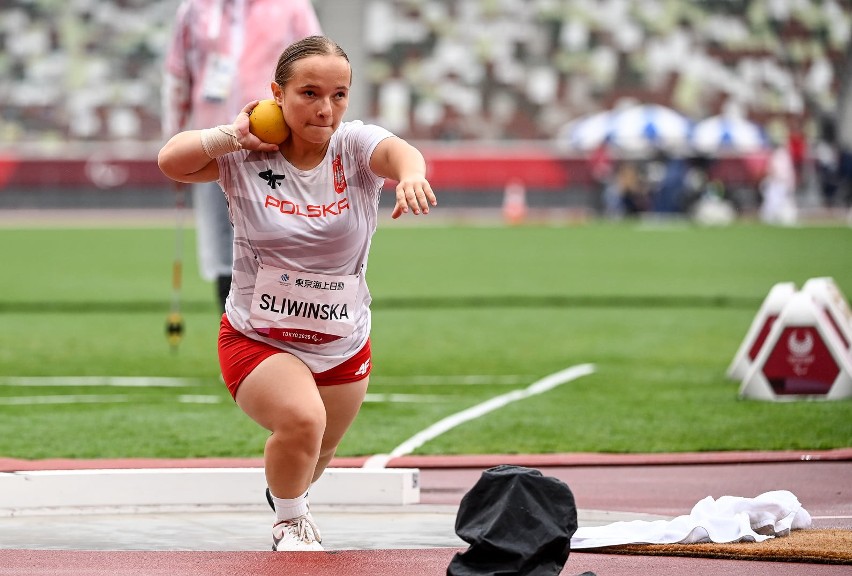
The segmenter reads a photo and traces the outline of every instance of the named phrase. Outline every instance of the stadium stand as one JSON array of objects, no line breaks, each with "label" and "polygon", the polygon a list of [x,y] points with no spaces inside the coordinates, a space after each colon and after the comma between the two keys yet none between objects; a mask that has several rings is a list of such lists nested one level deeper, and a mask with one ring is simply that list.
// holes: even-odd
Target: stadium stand
[{"label": "stadium stand", "polygon": [[[777,119],[787,124],[835,107],[840,71],[852,28],[850,0],[709,0],[690,2],[667,0],[454,0],[376,0],[365,3],[366,35],[364,39],[369,55],[370,107],[374,117],[406,136],[430,139],[539,139],[553,137],[564,122],[583,114],[609,108],[624,97],[670,106],[697,119],[718,113],[726,100],[734,98],[746,107],[749,117],[765,125]],[[0,17],[3,51],[0,73],[7,80],[0,89],[3,142],[75,140],[159,140],[159,67],[177,0],[7,0]]]},{"label": "stadium stand", "polygon": [[[695,120],[713,116],[733,103],[777,141],[789,142],[799,162],[817,148],[820,126],[836,114],[842,76],[852,73],[847,57],[852,29],[852,0],[346,0],[363,6],[363,45],[355,47],[365,56],[368,93],[365,119],[375,121],[408,138],[431,142],[482,143],[480,148],[550,144],[567,122],[628,100],[669,106]],[[143,155],[161,143],[159,113],[162,58],[178,0],[5,0],[0,15],[0,77],[0,157],[23,149],[58,157],[87,154],[93,144],[141,146]],[[576,165],[572,181],[592,182],[587,164]],[[316,1],[321,18],[335,18],[330,2]],[[561,187],[550,179],[546,186]]]},{"label": "stadium stand", "polygon": [[850,3],[842,1],[802,0],[676,2],[659,0],[484,1],[427,1],[381,0],[370,3],[368,29],[375,32],[368,40],[372,58],[373,113],[396,128],[419,137],[439,139],[529,139],[553,137],[561,124],[583,114],[611,108],[622,98],[666,105],[697,119],[718,114],[727,100],[733,99],[746,108],[749,117],[766,126],[777,120],[785,128],[794,120],[834,108],[839,74],[850,34]]}]

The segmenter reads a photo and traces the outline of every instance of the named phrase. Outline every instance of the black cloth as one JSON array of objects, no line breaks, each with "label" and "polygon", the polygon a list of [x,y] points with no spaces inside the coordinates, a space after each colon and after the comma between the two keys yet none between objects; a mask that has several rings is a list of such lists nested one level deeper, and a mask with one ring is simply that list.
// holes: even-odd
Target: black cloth
[{"label": "black cloth", "polygon": [[232,278],[231,274],[226,276],[218,276],[216,279],[216,288],[215,286],[216,295],[220,308],[221,313],[225,311],[225,303],[230,291]]},{"label": "black cloth", "polygon": [[461,501],[456,520],[455,529],[459,537],[469,544],[469,549],[454,555],[447,570],[447,576],[555,576],[560,574],[569,555],[571,538],[578,527],[577,514],[574,497],[569,487],[557,478],[543,476],[539,470],[515,466],[502,465],[484,471],[477,482]]}]

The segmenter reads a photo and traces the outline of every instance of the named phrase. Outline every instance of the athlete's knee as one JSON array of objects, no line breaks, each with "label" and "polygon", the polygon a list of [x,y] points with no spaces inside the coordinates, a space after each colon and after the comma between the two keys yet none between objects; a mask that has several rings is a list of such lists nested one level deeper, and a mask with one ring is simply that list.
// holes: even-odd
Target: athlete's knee
[{"label": "athlete's knee", "polygon": [[295,442],[306,447],[312,447],[317,453],[320,449],[326,425],[326,414],[321,404],[317,406],[304,406],[289,410],[279,418],[276,421],[272,431],[274,436],[283,441]]}]

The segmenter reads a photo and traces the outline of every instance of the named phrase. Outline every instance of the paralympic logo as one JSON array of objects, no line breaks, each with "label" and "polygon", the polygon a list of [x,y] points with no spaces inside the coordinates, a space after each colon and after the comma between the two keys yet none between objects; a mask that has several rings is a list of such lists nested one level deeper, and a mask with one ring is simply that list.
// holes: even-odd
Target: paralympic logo
[{"label": "paralympic logo", "polygon": [[788,362],[796,375],[803,376],[807,374],[815,359],[813,354],[815,342],[813,335],[810,331],[804,330],[801,336],[797,330],[792,330],[787,340],[787,348],[790,354],[788,357]]}]

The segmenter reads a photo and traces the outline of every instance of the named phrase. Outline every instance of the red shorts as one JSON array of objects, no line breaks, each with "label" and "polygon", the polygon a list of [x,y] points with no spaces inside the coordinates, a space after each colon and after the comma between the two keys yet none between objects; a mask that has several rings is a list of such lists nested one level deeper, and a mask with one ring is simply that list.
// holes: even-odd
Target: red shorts
[{"label": "red shorts", "polygon": [[[223,313],[218,340],[218,352],[222,376],[231,394],[235,398],[238,387],[247,376],[265,359],[275,354],[287,352],[273,346],[250,338],[233,328]],[[323,372],[313,374],[317,386],[326,386],[344,384],[360,381],[368,376],[371,370],[371,351],[369,339],[356,355],[341,364]]]}]

